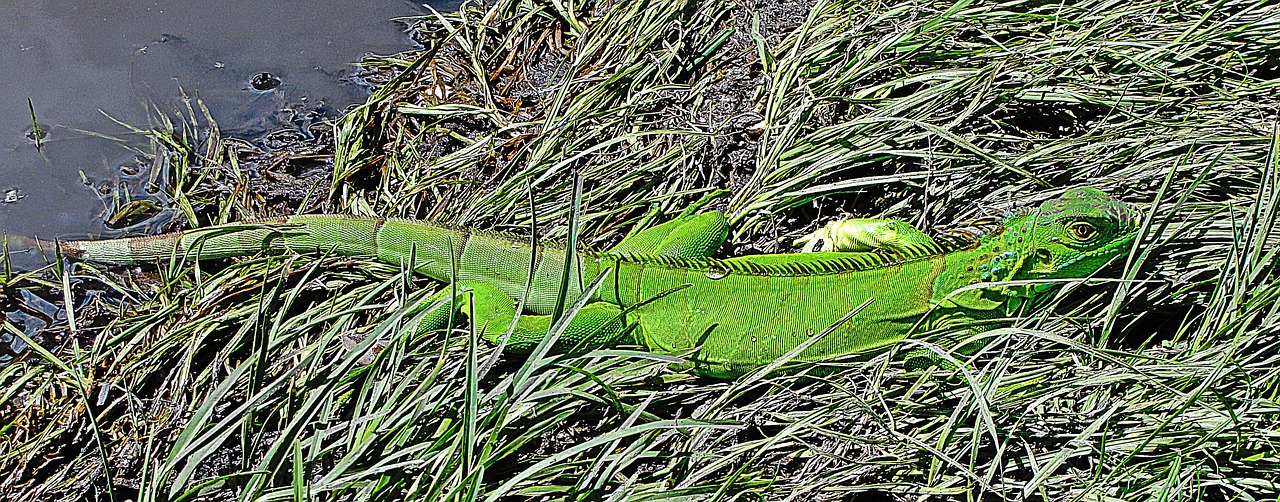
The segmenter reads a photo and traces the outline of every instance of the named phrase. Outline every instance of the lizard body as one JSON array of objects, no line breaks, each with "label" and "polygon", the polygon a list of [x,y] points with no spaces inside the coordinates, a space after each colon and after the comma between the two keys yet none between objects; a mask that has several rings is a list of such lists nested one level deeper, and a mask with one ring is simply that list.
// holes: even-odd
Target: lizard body
[{"label": "lizard body", "polygon": [[[1139,217],[1137,209],[1093,188],[1075,188],[1037,208],[977,221],[932,238],[913,228],[888,234],[865,231],[869,224],[883,229],[885,220],[859,220],[846,225],[830,225],[816,233],[831,243],[856,242],[856,252],[822,252],[744,256],[720,260],[708,257],[727,239],[727,224],[722,213],[686,211],[673,220],[637,233],[606,252],[577,251],[565,291],[572,302],[599,275],[608,274],[588,305],[579,310],[559,341],[559,348],[595,348],[633,342],[655,352],[689,355],[695,373],[729,378],[766,364],[834,325],[832,332],[799,354],[797,361],[815,361],[875,350],[928,330],[1000,316],[1053,285],[981,286],[993,282],[1086,277],[1133,246]],[[73,258],[116,264],[147,263],[176,256],[211,258],[251,255],[261,252],[330,252],[341,255],[372,256],[386,262],[413,266],[416,272],[446,283],[455,279],[460,296],[452,305],[465,315],[474,307],[476,327],[492,342],[508,332],[518,298],[527,299],[507,348],[516,351],[530,351],[547,333],[563,280],[568,253],[561,247],[541,244],[536,251],[519,238],[400,219],[373,219],[331,215],[302,215],[146,237],[61,243],[62,251]],[[428,313],[423,327],[433,329],[446,327],[448,308]],[[861,306],[861,310],[842,325],[836,322]],[[446,299],[452,288],[445,288],[431,300]],[[892,241],[877,241],[875,235],[890,235]]]}]

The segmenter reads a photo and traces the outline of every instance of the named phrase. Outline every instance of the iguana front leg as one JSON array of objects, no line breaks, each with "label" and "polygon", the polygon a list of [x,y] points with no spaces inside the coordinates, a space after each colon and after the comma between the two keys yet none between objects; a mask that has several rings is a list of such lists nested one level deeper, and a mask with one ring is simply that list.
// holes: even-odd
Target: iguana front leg
[{"label": "iguana front leg", "polygon": [[896,220],[858,218],[834,221],[812,233],[795,240],[793,246],[803,246],[803,252],[837,251],[846,252],[869,252],[881,250],[905,254],[917,254],[930,252],[938,247],[935,242],[923,232],[906,222]]},{"label": "iguana front leg", "polygon": [[[935,345],[947,349],[954,357],[961,358],[975,354],[986,346],[990,339],[980,336],[987,330],[984,322],[999,317],[996,311],[946,309],[932,313],[912,330],[917,335],[941,332],[941,337],[930,337]],[[911,370],[920,370],[931,367],[937,367],[949,370],[956,369],[955,365],[933,350],[922,348],[907,351],[901,358],[906,369]]]}]

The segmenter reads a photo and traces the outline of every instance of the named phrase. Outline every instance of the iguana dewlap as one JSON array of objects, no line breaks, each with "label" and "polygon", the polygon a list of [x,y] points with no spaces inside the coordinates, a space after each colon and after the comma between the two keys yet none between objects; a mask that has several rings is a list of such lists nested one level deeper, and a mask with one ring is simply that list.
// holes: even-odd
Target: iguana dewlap
[{"label": "iguana dewlap", "polygon": [[[1087,277],[1132,247],[1138,231],[1138,210],[1094,188],[1075,188],[1037,208],[973,222],[932,238],[911,227],[892,232],[892,243],[865,229],[883,222],[862,220],[821,230],[837,246],[845,233],[873,236],[849,239],[859,251],[760,255],[721,259],[708,257],[727,239],[727,223],[721,212],[686,212],[673,220],[637,233],[606,252],[578,251],[567,288],[569,304],[601,273],[609,274],[595,296],[575,316],[557,347],[585,349],[633,343],[659,353],[687,354],[695,373],[729,377],[768,364],[871,300],[864,309],[796,357],[798,361],[815,361],[874,350],[927,330],[1001,316],[1052,284],[963,288],[984,283]],[[566,251],[543,245],[535,253],[522,238],[436,226],[418,221],[323,215],[305,215],[147,237],[61,243],[65,255],[112,264],[149,263],[174,257],[211,258],[250,255],[262,252],[321,252],[374,257],[391,264],[412,264],[418,272],[444,283],[456,279],[460,298],[454,304],[464,316],[473,298],[476,326],[491,342],[505,335],[515,314],[515,305],[529,284],[525,305],[507,350],[531,350],[547,333],[565,270]],[[443,328],[449,316],[446,308],[428,314],[424,328]],[[451,288],[446,287],[432,299],[446,298]]]}]

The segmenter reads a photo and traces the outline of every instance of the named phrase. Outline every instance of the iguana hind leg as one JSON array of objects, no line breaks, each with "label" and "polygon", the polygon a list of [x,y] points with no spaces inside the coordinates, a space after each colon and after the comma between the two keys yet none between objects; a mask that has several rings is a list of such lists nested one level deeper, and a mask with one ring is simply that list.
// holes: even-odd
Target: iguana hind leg
[{"label": "iguana hind leg", "polygon": [[[675,219],[637,233],[625,239],[608,252],[681,258],[707,257],[715,252],[727,238],[728,228],[723,212],[715,211],[695,214],[687,210]],[[594,302],[586,305],[577,312],[554,347],[556,351],[588,350],[627,343],[627,325],[620,307],[606,302]],[[516,301],[493,285],[476,281],[458,282],[459,298],[452,304],[465,316],[470,310],[469,300],[473,299],[476,318],[471,320],[490,342],[497,343],[509,329],[515,316]],[[551,315],[521,314],[506,347],[513,352],[529,352],[545,337],[551,326]],[[441,308],[430,313],[418,327],[419,331],[440,329],[448,325],[449,309]],[[446,288],[419,304],[424,308],[449,297],[450,288]]]},{"label": "iguana hind leg", "polygon": [[647,256],[659,256],[677,258],[693,258],[710,256],[726,241],[728,234],[728,227],[724,214],[718,211],[714,211],[693,215],[683,215],[672,220],[642,231],[628,237],[607,252],[607,254],[625,254]]},{"label": "iguana hind leg", "polygon": [[[607,253],[682,258],[708,257],[727,240],[728,228],[725,216],[719,211],[696,213],[697,209],[719,193],[713,193],[688,208],[672,220],[639,232],[624,239]],[[621,344],[629,341],[627,322],[619,306],[605,302],[594,302],[578,310],[553,348],[560,352],[588,350]],[[458,296],[450,307],[467,316],[474,306],[475,318],[471,320],[489,342],[498,343],[510,328],[516,313],[516,300],[493,285],[477,281],[462,281],[457,284]],[[545,337],[551,326],[552,320],[550,315],[521,314],[507,343],[507,350],[514,352],[530,352]],[[448,323],[450,308],[440,308],[428,313],[416,328],[420,332],[444,328]],[[448,298],[452,288],[446,288],[410,309],[409,317]]]},{"label": "iguana hind leg", "polygon": [[[516,317],[516,300],[491,284],[475,281],[460,281],[456,286],[457,296],[451,304],[461,316],[469,316],[474,308],[475,317],[472,322],[485,339],[496,345],[511,327],[511,323]],[[558,352],[572,352],[607,347],[623,343],[626,332],[621,309],[616,305],[604,302],[594,302],[578,310],[552,349]],[[505,349],[517,353],[531,352],[547,334],[552,325],[552,315],[521,314]],[[420,332],[442,329],[448,325],[450,307],[446,305],[427,314],[415,329]],[[447,287],[418,303],[405,317],[411,316],[448,298],[454,288]]]},{"label": "iguana hind leg", "polygon": [[676,217],[671,220],[628,236],[610,250],[607,254],[625,254],[682,258],[710,257],[728,238],[728,225],[724,214],[719,211],[698,212],[705,204],[728,192],[724,190],[717,190],[706,195],[701,199],[687,207]]}]

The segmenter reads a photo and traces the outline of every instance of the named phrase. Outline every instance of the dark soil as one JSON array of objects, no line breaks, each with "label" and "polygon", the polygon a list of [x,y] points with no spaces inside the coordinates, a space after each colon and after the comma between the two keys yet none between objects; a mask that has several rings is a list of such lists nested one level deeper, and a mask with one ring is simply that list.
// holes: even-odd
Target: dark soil
[{"label": "dark soil", "polygon": [[[278,130],[253,139],[219,139],[234,158],[234,166],[194,166],[228,173],[187,191],[208,200],[240,199],[232,219],[333,211],[335,202],[329,198],[334,168],[334,132],[328,124],[318,124],[306,131]],[[723,20],[721,29],[732,28],[736,31],[704,71],[718,72],[719,78],[702,92],[708,130],[718,133],[707,164],[715,167],[708,185],[731,188],[743,185],[754,170],[759,133],[754,127],[763,117],[756,112],[756,94],[763,82],[763,70],[751,35],[753,17],[759,17],[759,32],[773,43],[805,20],[813,1],[751,1]],[[556,33],[560,26],[551,22],[544,32],[525,38],[524,44],[510,49],[509,63],[492,75],[491,88],[497,90],[494,100],[520,121],[542,118],[544,102],[563,75],[567,55],[572,48]],[[30,332],[37,342],[57,354],[70,340],[61,296],[35,296],[10,287],[1,299],[9,321]],[[20,493],[50,477],[76,471],[87,483],[63,482],[61,489],[66,497],[105,500],[108,494],[101,472],[86,472],[94,466],[71,465],[53,458],[42,465],[24,465],[5,492]],[[120,299],[104,294],[105,284],[72,283],[81,333],[94,332],[119,312]],[[431,68],[441,84],[457,91],[449,99],[466,103],[479,87],[464,69],[471,56],[449,45],[438,52]],[[126,441],[129,445],[116,445],[112,476],[118,481],[111,489],[117,497],[133,497],[137,487],[121,480],[135,479],[140,460],[128,455],[143,444]],[[178,230],[186,226],[186,217],[170,210],[159,217],[154,209],[119,224],[124,232],[153,232]],[[446,132],[422,132],[416,145],[418,155],[424,162],[456,151],[463,144]],[[238,471],[242,455],[235,445],[199,467],[204,478]],[[86,415],[81,414],[75,423],[67,423],[64,448],[89,450],[96,447]],[[464,116],[435,124],[457,135],[473,138],[492,133],[491,123]],[[388,82],[399,70],[370,60],[358,77],[375,86]],[[500,154],[491,164],[478,166],[472,176],[479,181],[504,174],[511,167]],[[13,336],[0,340],[6,353],[0,353],[0,365],[31,353]],[[411,27],[411,34],[421,42],[438,35],[438,27],[421,20]],[[434,90],[424,83],[399,98],[411,103],[435,98]],[[160,281],[155,272],[134,269],[121,271],[130,283]],[[193,204],[198,219],[207,222],[219,217],[217,204]],[[502,148],[516,150],[539,132],[532,129],[514,134]],[[540,447],[556,450],[574,441],[570,430],[561,437],[548,438]],[[98,405],[109,408],[126,402],[104,387]],[[419,129],[413,118],[395,114],[391,128]],[[352,179],[357,186],[377,187],[377,172]],[[86,334],[75,341],[87,347],[95,341]],[[272,76],[263,74],[254,84],[270,85]],[[416,59],[417,53],[403,55],[406,60]]]}]

